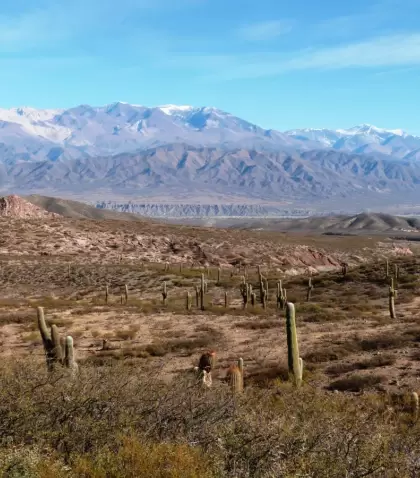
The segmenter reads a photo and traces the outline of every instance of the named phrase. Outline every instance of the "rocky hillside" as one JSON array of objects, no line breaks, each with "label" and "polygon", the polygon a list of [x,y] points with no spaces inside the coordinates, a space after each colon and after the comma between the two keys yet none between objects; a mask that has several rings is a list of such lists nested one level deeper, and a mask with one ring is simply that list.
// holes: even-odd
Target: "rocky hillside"
[{"label": "rocky hillside", "polygon": [[77,219],[87,218],[85,219],[108,220],[137,221],[142,221],[144,220],[140,215],[114,211],[109,209],[99,208],[92,206],[82,202],[59,198],[36,195],[25,196],[25,200],[34,205],[46,211],[65,217]]},{"label": "rocky hillside", "polygon": [[33,204],[30,202],[16,195],[11,195],[4,197],[0,197],[0,217],[6,218],[23,219],[45,219],[57,217],[57,215]]}]

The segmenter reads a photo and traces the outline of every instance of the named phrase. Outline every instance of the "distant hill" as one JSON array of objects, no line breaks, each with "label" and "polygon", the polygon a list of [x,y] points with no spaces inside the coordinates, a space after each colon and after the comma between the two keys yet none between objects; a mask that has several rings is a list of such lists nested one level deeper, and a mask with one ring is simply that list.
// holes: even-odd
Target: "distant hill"
[{"label": "distant hill", "polygon": [[415,218],[403,217],[380,213],[363,213],[352,216],[334,216],[314,217],[294,219],[260,219],[238,222],[230,225],[230,227],[252,229],[260,228],[265,230],[282,231],[299,231],[334,232],[361,233],[360,232],[420,232],[420,217]]},{"label": "distant hill", "polygon": [[88,218],[86,219],[107,220],[142,221],[146,220],[141,216],[129,213],[125,213],[104,209],[100,209],[81,202],[52,197],[37,195],[31,195],[23,197],[29,202],[49,212],[58,214],[65,217],[77,219]]},{"label": "distant hill", "polygon": [[[420,232],[420,217],[404,217],[381,213],[363,213],[358,215],[348,216],[343,215],[300,218],[275,219],[255,218],[225,218],[221,219],[213,218],[211,225],[224,228],[257,229],[272,231],[296,232],[339,233],[357,234],[365,232],[390,233],[416,233]],[[46,211],[66,217],[78,219],[84,218],[100,220],[153,221],[136,214],[120,212],[107,209],[94,207],[81,202],[70,200],[37,195],[25,196],[25,200]],[[161,219],[157,222],[164,222],[202,226],[206,226],[209,222],[208,218],[187,218],[165,221]]]},{"label": "distant hill", "polygon": [[[357,215],[349,216],[343,215],[300,218],[282,218],[276,219],[268,218],[226,218],[220,219],[216,218],[211,221],[212,226],[224,228],[253,229],[257,229],[269,231],[300,232],[336,233],[359,234],[365,232],[387,233],[420,232],[420,217],[403,217],[380,213],[363,213]],[[184,220],[180,219],[170,221],[173,222],[194,225],[207,225],[209,222],[208,218],[198,219],[186,219]]]}]

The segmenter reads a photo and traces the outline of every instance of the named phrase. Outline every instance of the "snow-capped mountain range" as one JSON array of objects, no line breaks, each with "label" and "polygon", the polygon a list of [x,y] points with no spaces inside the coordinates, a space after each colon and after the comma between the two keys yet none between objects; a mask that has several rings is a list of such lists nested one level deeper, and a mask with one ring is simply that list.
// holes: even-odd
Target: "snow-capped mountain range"
[{"label": "snow-capped mountain range", "polygon": [[105,156],[147,149],[153,147],[176,143],[183,143],[195,146],[216,146],[226,148],[242,148],[273,151],[303,151],[325,149],[356,153],[378,153],[401,159],[420,159],[420,138],[407,134],[400,130],[387,130],[368,125],[357,126],[346,130],[304,129],[282,132],[265,129],[216,108],[168,105],[149,108],[144,106],[117,102],[112,104],[99,107],[83,105],[68,109],[39,110],[27,107],[7,109],[0,109],[0,161],[10,164],[19,161],[36,161]]},{"label": "snow-capped mountain range", "polygon": [[387,130],[364,124],[348,129],[302,129],[283,132],[263,128],[216,108],[169,105],[149,107],[119,102],[99,107],[83,105],[68,109],[40,110],[29,108],[0,109],[0,193],[35,193],[61,195],[86,199],[93,198],[103,201],[111,198],[153,198],[159,202],[163,200],[201,203],[212,197],[220,201],[238,203],[268,201],[293,207],[296,203],[313,206],[327,200],[336,207],[338,201],[345,208],[364,204],[395,205],[404,199],[413,206],[420,205],[420,138],[398,130]]}]

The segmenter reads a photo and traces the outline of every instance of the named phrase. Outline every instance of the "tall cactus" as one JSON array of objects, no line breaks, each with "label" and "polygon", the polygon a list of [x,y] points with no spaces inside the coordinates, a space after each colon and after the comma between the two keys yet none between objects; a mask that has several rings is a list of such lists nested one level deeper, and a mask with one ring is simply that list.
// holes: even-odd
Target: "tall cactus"
[{"label": "tall cactus", "polygon": [[399,278],[399,268],[398,264],[394,264],[394,272],[395,280],[397,281]]},{"label": "tall cactus", "polygon": [[264,304],[264,289],[265,291],[264,282],[264,278],[260,272],[259,275],[259,284],[260,296],[260,300],[261,304]]},{"label": "tall cactus", "polygon": [[53,342],[50,332],[48,330],[45,319],[44,310],[42,307],[38,307],[37,312],[38,326],[43,343],[46,360],[47,368],[49,371],[53,370],[56,359],[55,350],[56,352],[56,346]]},{"label": "tall cactus", "polygon": [[312,277],[309,277],[308,281],[307,296],[307,301],[308,303],[311,299],[312,291],[313,290]]},{"label": "tall cactus", "polygon": [[286,295],[286,291],[282,286],[282,282],[280,279],[277,284],[277,308],[280,309],[284,309],[287,301]]},{"label": "tall cactus", "polygon": [[109,287],[107,284],[105,291],[105,303],[108,304],[109,298]]},{"label": "tall cactus", "polygon": [[[245,280],[241,283],[240,287],[240,291],[243,299],[243,306],[244,310],[246,308],[249,301],[250,285],[245,282]],[[251,285],[251,289],[252,291],[252,287]]]},{"label": "tall cactus", "polygon": [[225,290],[224,297],[224,306],[226,310],[229,306],[228,296],[228,292],[226,291]]},{"label": "tall cactus", "polygon": [[200,290],[198,286],[195,286],[196,300],[196,307],[199,308],[200,298]]},{"label": "tall cactus", "polygon": [[412,392],[411,395],[411,405],[413,420],[416,421],[418,420],[419,410],[419,397],[417,393],[416,392]]},{"label": "tall cactus", "polygon": [[162,291],[163,305],[166,306],[167,302],[167,295],[168,297],[167,290],[167,284],[165,280],[163,283]]},{"label": "tall cactus", "polygon": [[187,311],[191,310],[191,298],[190,293],[188,290],[186,293],[186,309]]},{"label": "tall cactus", "polygon": [[288,302],[286,306],[286,327],[287,339],[288,357],[288,361],[289,375],[293,377],[294,382],[297,387],[301,386],[302,380],[303,370],[300,368],[303,367],[303,361],[301,361],[299,354],[299,350],[296,326],[295,313],[295,307],[293,303]]},{"label": "tall cactus", "polygon": [[51,326],[50,331],[48,330],[45,319],[44,310],[42,307],[37,307],[37,316],[38,326],[42,340],[46,359],[47,369],[50,371],[54,370],[54,366],[57,364],[62,364],[64,357],[62,345],[57,326],[55,324]]},{"label": "tall cactus", "polygon": [[128,289],[128,285],[126,283],[124,289],[124,296],[126,305],[128,302],[129,293]]},{"label": "tall cactus", "polygon": [[204,274],[201,274],[201,281],[200,294],[201,310],[204,311],[205,309],[205,279]]},{"label": "tall cactus", "polygon": [[242,390],[244,387],[244,362],[243,358],[239,358],[238,361],[238,367],[241,373]]},{"label": "tall cactus", "polygon": [[395,300],[397,293],[394,286],[394,280],[395,279],[391,278],[391,283],[389,287],[389,310],[391,319],[396,319],[395,302]]},{"label": "tall cactus", "polygon": [[262,305],[265,310],[267,306],[267,290],[264,288],[262,291]]}]

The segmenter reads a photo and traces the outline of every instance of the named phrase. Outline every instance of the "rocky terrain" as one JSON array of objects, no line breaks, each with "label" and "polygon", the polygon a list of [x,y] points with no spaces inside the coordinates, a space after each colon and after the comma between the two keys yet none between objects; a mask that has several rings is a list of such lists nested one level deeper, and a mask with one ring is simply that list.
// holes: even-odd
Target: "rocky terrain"
[{"label": "rocky terrain", "polygon": [[[374,466],[373,478],[383,477],[383,469],[398,470],[399,477],[417,476],[410,456],[418,456],[419,339],[420,247],[417,243],[390,239],[387,235],[331,236],[311,233],[209,228],[166,224],[144,218],[136,221],[118,212],[106,211],[118,219],[103,219],[93,214],[91,206],[49,198],[31,198],[36,203],[67,216],[48,212],[20,197],[4,198],[8,215],[0,216],[0,433],[6,438],[0,448],[0,475],[10,476],[10,470],[38,478],[156,477],[164,462],[165,476],[193,478],[299,476],[310,470],[313,476],[362,476]],[[286,333],[285,298],[295,306],[302,384],[298,385],[288,363],[290,344]],[[372,217],[348,221],[348,226],[368,225]],[[46,339],[40,338],[45,314]],[[393,224],[391,218],[379,217],[383,221]]]}]

